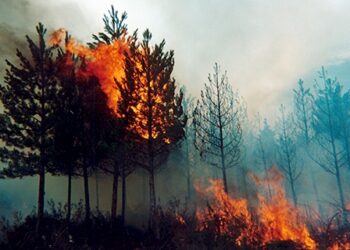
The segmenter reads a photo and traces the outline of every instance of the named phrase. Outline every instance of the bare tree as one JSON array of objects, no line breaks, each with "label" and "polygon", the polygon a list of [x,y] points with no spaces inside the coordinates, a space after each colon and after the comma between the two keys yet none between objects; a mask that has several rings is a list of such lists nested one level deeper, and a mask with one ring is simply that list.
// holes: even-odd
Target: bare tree
[{"label": "bare tree", "polygon": [[[258,162],[262,165],[266,180],[267,179],[269,178],[269,173],[268,169],[273,165],[275,164],[276,158],[276,147],[275,136],[274,132],[269,125],[267,119],[264,119],[263,124],[262,126],[261,123],[261,118],[259,114],[258,114],[257,118],[258,128],[258,133],[256,139],[257,145],[255,153],[257,156]],[[268,193],[268,197],[271,198],[272,193],[271,188],[269,182],[267,188]]]},{"label": "bare tree", "polygon": [[232,89],[231,85],[229,84],[226,72],[220,76],[220,70],[217,62],[214,66],[214,71],[213,75],[209,74],[208,81],[201,93],[201,98],[198,102],[194,112],[194,119],[196,130],[196,139],[195,144],[200,153],[201,157],[213,166],[217,167],[221,170],[224,184],[224,189],[226,193],[228,192],[227,175],[227,169],[235,166],[239,163],[241,156],[242,132],[240,118],[241,120],[242,108],[239,102],[238,95]]},{"label": "bare tree", "polygon": [[292,119],[291,115],[287,115],[285,112],[285,106],[281,104],[280,109],[281,116],[278,125],[278,137],[277,141],[279,156],[279,166],[285,174],[286,178],[290,185],[294,206],[298,206],[297,205],[296,182],[300,176],[301,170],[297,163],[296,144],[295,133],[295,129],[293,128]]},{"label": "bare tree", "polygon": [[296,125],[298,134],[302,137],[305,143],[308,144],[312,136],[312,131],[311,122],[312,114],[313,96],[311,93],[309,88],[305,88],[304,86],[304,82],[301,80],[299,80],[297,89],[293,89],[294,94],[294,98],[295,120]]}]

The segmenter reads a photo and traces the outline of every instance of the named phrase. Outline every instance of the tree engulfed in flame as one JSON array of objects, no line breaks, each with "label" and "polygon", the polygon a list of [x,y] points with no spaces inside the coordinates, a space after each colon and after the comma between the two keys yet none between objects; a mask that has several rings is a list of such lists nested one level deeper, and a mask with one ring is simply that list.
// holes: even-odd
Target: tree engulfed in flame
[{"label": "tree engulfed in flame", "polygon": [[[87,78],[93,76],[98,78],[102,90],[106,95],[108,99],[107,105],[114,113],[118,117],[120,116],[117,111],[117,104],[120,99],[120,93],[116,87],[115,80],[121,80],[124,76],[124,62],[126,53],[129,51],[129,44],[126,36],[121,37],[113,40],[110,44],[102,43],[97,44],[96,47],[90,47],[79,44],[74,38],[69,38],[65,46],[66,51],[82,59],[82,64],[77,73],[78,77]],[[52,33],[50,40],[50,43],[54,45],[60,45],[66,33],[66,31],[62,28]]]}]

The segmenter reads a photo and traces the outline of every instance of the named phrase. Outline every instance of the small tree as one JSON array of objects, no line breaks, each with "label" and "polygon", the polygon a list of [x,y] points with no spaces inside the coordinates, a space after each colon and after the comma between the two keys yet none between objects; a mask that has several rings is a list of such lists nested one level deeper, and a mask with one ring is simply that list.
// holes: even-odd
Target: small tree
[{"label": "small tree", "polygon": [[[69,53],[65,53],[61,49],[59,58],[56,62],[59,70],[58,77],[60,79],[61,87],[57,102],[57,106],[54,130],[54,150],[53,154],[55,159],[55,163],[53,167],[53,172],[56,174],[62,174],[68,176],[67,199],[67,222],[70,223],[71,213],[72,178],[74,175],[78,175],[78,168],[81,158],[81,150],[82,150],[80,142],[79,135],[83,125],[81,118],[82,109],[81,104],[81,98],[77,84],[75,73],[75,65]],[[71,67],[66,66],[66,60],[72,60]]]},{"label": "small tree", "polygon": [[5,143],[4,147],[0,149],[0,154],[1,160],[7,163],[7,167],[1,172],[8,177],[21,177],[31,175],[39,175],[39,182],[37,216],[37,234],[40,230],[40,227],[44,212],[45,182],[45,175],[52,160],[53,131],[55,118],[55,112],[57,104],[58,82],[56,75],[56,69],[54,61],[54,54],[55,47],[47,46],[45,40],[46,28],[40,22],[36,28],[38,36],[38,43],[36,43],[30,38],[26,36],[31,57],[27,57],[17,49],[17,56],[20,62],[17,66],[6,60],[8,67],[6,71],[5,84],[0,87],[0,96],[2,104],[5,107],[0,116],[0,139]]},{"label": "small tree", "polygon": [[312,118],[313,100],[313,96],[309,88],[305,88],[303,80],[299,80],[297,89],[293,89],[294,95],[294,104],[295,120],[297,127],[297,131],[300,136],[307,145],[312,137],[312,128],[311,124]]},{"label": "small tree", "polygon": [[[259,130],[256,139],[257,144],[255,153],[257,156],[258,161],[262,164],[263,170],[265,174],[265,178],[268,179],[269,177],[269,173],[268,169],[273,165],[276,163],[276,145],[275,136],[274,132],[269,125],[267,119],[264,119],[263,124],[263,126],[261,126],[261,119],[259,115],[258,114],[257,120],[258,124],[258,128]],[[270,199],[272,194],[271,192],[271,188],[269,183],[267,184],[268,190],[268,196]]]},{"label": "small tree", "polygon": [[196,140],[195,144],[202,157],[213,166],[219,168],[222,172],[225,193],[228,193],[227,174],[227,169],[236,166],[240,160],[241,154],[242,132],[240,120],[242,111],[238,98],[237,93],[234,93],[227,77],[226,72],[221,76],[218,64],[214,64],[214,74],[208,77],[208,84],[205,84],[204,91],[201,92],[201,98],[198,102],[194,113],[194,117],[196,129]]},{"label": "small tree", "polygon": [[285,115],[285,109],[284,105],[281,105],[280,110],[281,115],[279,123],[279,127],[277,144],[280,158],[279,166],[282,170],[287,178],[288,183],[289,182],[293,200],[294,206],[297,206],[296,182],[300,176],[301,172],[300,168],[298,168],[297,161],[296,149],[295,134],[292,123],[291,115]]}]

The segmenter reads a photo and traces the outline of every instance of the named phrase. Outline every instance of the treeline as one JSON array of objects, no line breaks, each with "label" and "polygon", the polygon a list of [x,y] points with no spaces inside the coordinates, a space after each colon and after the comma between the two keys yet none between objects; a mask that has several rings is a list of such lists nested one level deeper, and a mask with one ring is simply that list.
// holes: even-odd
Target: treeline
[{"label": "treeline", "polygon": [[[100,78],[88,72],[87,57],[72,53],[69,49],[70,35],[66,33],[63,45],[56,42],[48,42],[47,31],[40,22],[36,28],[38,41],[27,37],[29,57],[17,49],[18,64],[6,61],[8,65],[4,82],[0,89],[0,98],[4,107],[0,119],[0,137],[4,145],[1,149],[0,156],[5,165],[1,172],[2,176],[11,178],[38,175],[39,179],[36,232],[41,233],[45,199],[45,174],[68,176],[67,208],[67,221],[69,225],[71,214],[72,178],[78,176],[84,179],[85,222],[89,228],[91,215],[89,187],[89,176],[98,170],[113,176],[113,190],[111,200],[111,220],[113,224],[117,217],[117,208],[118,180],[122,179],[122,206],[121,221],[124,223],[126,195],[126,177],[138,167],[145,169],[149,175],[150,211],[149,222],[152,229],[152,218],[156,205],[155,172],[167,158],[170,150],[183,138],[186,119],[182,106],[182,92],[177,89],[172,74],[174,63],[174,52],[164,50],[165,41],[151,46],[151,34],[147,29],[143,34],[142,40],[138,38],[136,32],[129,36],[125,22],[126,14],[119,16],[112,6],[109,16],[104,17],[105,31],[93,36],[94,41],[89,44],[91,52],[102,46],[107,46],[117,42],[127,48],[119,54],[120,58],[113,58],[113,54],[103,60],[117,61],[122,64],[123,78],[113,79],[111,88],[116,89],[117,96],[108,96],[103,90]],[[111,107],[110,97],[116,99],[115,106]],[[57,41],[58,37],[50,37]]]},{"label": "treeline", "polygon": [[[117,218],[118,188],[121,180],[122,194],[120,219],[124,225],[126,209],[126,178],[138,168],[146,169],[149,179],[149,227],[157,232],[154,217],[157,206],[155,175],[167,160],[172,151],[180,156],[186,178],[187,190],[187,201],[191,200],[193,193],[193,179],[199,176],[194,171],[206,163],[212,171],[211,177],[222,178],[225,193],[237,192],[249,199],[252,192],[247,175],[248,171],[263,172],[268,179],[268,168],[276,164],[284,174],[290,196],[295,206],[305,205],[300,200],[300,193],[310,186],[321,214],[324,207],[315,173],[322,168],[334,181],[338,197],[334,205],[343,215],[344,222],[347,214],[344,173],[350,170],[350,132],[348,128],[350,120],[350,95],[337,80],[330,79],[322,67],[319,79],[313,88],[306,87],[301,80],[293,91],[295,108],[289,109],[281,104],[279,119],[274,128],[259,117],[252,120],[248,119],[245,102],[238,92],[234,91],[226,75],[216,63],[198,100],[185,95],[178,87],[172,74],[174,65],[174,51],[165,51],[165,40],[152,46],[150,30],[146,30],[140,39],[136,32],[130,34],[125,23],[127,14],[119,15],[113,8],[104,18],[105,30],[94,37],[87,50],[96,52],[102,47],[113,48],[118,43],[118,54],[111,53],[98,64],[89,65],[91,54],[81,54],[82,49],[72,49],[71,35],[65,32],[63,41],[56,37],[54,43],[48,43],[47,31],[40,22],[36,29],[38,41],[26,37],[29,50],[29,55],[17,50],[18,63],[7,62],[6,75],[0,89],[0,97],[3,107],[0,117],[0,137],[4,145],[0,150],[0,157],[6,166],[0,171],[3,177],[12,178],[39,175],[36,232],[40,233],[44,216],[45,192],[45,174],[67,176],[67,209],[66,220],[69,225],[71,219],[72,195],[72,178],[83,177],[85,222],[89,228],[91,221],[89,176],[100,171],[113,177],[110,217],[113,224]],[[106,60],[118,61],[108,72]],[[108,82],[100,75],[113,78],[113,82]],[[305,185],[301,178],[307,181],[310,185]]]}]

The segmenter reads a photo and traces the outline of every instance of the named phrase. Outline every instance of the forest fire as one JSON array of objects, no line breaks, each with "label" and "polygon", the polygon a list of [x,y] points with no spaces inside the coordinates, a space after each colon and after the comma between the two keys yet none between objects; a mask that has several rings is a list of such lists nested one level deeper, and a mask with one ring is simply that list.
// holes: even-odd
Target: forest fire
[{"label": "forest fire", "polygon": [[[171,127],[174,123],[170,120],[165,121],[166,116],[162,107],[166,102],[165,98],[168,98],[166,94],[173,85],[163,81],[162,76],[168,72],[158,72],[155,78],[149,78],[146,73],[141,73],[141,75],[135,79],[132,88],[125,83],[125,63],[126,55],[130,57],[134,56],[137,61],[136,53],[145,56],[149,56],[150,51],[146,48],[139,47],[133,55],[130,54],[130,47],[131,37],[127,38],[127,34],[123,33],[118,39],[114,39],[109,43],[98,43],[94,46],[89,47],[81,44],[72,38],[69,38],[65,45],[66,52],[74,55],[82,59],[82,63],[77,72],[77,76],[81,78],[87,78],[93,76],[98,78],[102,90],[108,98],[107,103],[108,106],[118,118],[125,118],[126,114],[118,110],[118,105],[124,101],[120,91],[115,84],[118,82],[123,86],[121,88],[130,95],[129,98],[134,100],[129,103],[129,109],[133,111],[135,120],[128,125],[130,131],[134,131],[144,139],[156,139],[161,134],[165,134],[166,127]],[[51,34],[50,40],[50,44],[59,46],[63,41],[66,33],[65,28],[60,28]],[[146,72],[144,63],[140,61],[136,63],[135,72]],[[170,144],[172,140],[168,137],[161,137],[165,144]],[[151,131],[149,131],[150,118],[152,120]],[[66,61],[67,66],[72,64],[71,60]],[[161,87],[161,91],[159,91],[158,87]],[[152,110],[148,110],[150,106]]]},{"label": "forest fire", "polygon": [[[104,30],[92,34],[92,40],[85,44],[72,37],[65,28],[56,29],[48,38],[46,27],[40,21],[36,27],[36,39],[26,36],[27,46],[21,41],[13,57],[6,61],[5,74],[0,89],[0,141],[1,178],[38,178],[36,212],[22,217],[16,214],[13,221],[0,215],[0,249],[234,249],[243,250],[303,249],[350,250],[350,187],[347,182],[350,172],[350,133],[348,129],[350,118],[350,93],[322,67],[317,81],[312,87],[299,80],[293,91],[293,108],[280,104],[279,115],[273,114],[272,122],[259,114],[253,119],[250,108],[229,78],[231,74],[225,71],[216,63],[196,98],[176,81],[174,68],[175,62],[174,50],[166,48],[164,39],[158,43],[152,41],[152,33],[146,28],[140,37],[138,31],[130,32],[125,22],[128,13],[119,13],[113,6],[103,18]],[[47,189],[63,184],[66,197],[47,201]],[[201,79],[192,79],[184,74],[180,78],[182,84],[195,83]],[[187,65],[180,61],[181,66],[204,67],[186,57]],[[179,37],[178,42],[188,41],[188,36]],[[18,34],[10,31],[9,42]],[[194,51],[188,44],[175,48],[185,48]],[[47,185],[53,178],[59,182]],[[261,91],[262,96],[268,97],[269,93]],[[218,50],[229,46],[215,46]],[[9,202],[8,209],[16,206]],[[80,182],[83,187],[75,188]]]},{"label": "forest fire", "polygon": [[[283,187],[283,175],[274,167],[269,170],[269,179],[261,178],[257,176],[252,177],[259,190],[258,195],[258,202],[256,206],[249,207],[247,199],[236,199],[232,198],[224,192],[222,180],[210,180],[210,184],[208,188],[203,189],[197,185],[196,189],[202,198],[209,199],[207,208],[197,210],[197,218],[199,222],[198,230],[214,230],[218,236],[232,237],[238,246],[248,246],[252,248],[258,244],[262,247],[266,246],[272,242],[283,241],[292,241],[297,243],[308,249],[316,249],[316,243],[312,238],[305,223],[303,221],[303,217],[299,209],[294,207],[287,199]],[[267,188],[268,183],[271,189],[271,197],[267,198],[262,191]]]},{"label": "forest fire", "polygon": [[[102,90],[108,98],[108,106],[117,116],[121,115],[117,111],[117,103],[121,98],[120,93],[115,86],[115,80],[121,80],[124,76],[124,65],[125,53],[127,53],[129,49],[125,36],[124,36],[114,40],[110,44],[104,43],[100,43],[93,47],[89,47],[81,44],[71,37],[65,45],[66,51],[77,56],[83,60],[83,65],[78,69],[77,75],[81,77],[89,77],[94,76],[98,78]],[[50,41],[51,45],[60,45],[64,40],[66,33],[65,28],[60,28],[51,34]]]}]

